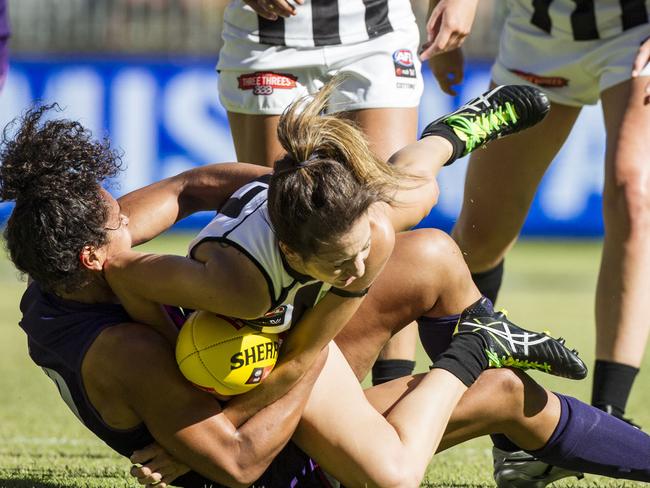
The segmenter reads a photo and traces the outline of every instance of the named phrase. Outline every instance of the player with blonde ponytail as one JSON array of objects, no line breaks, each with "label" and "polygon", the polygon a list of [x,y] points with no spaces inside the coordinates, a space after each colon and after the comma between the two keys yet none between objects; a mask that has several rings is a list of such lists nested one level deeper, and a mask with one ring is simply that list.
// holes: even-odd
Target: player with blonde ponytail
[{"label": "player with blonde ponytail", "polygon": [[[104,268],[109,282],[131,316],[140,321],[161,325],[165,320],[156,303],[165,303],[235,317],[264,332],[286,332],[276,368],[258,387],[229,401],[253,415],[289,392],[347,323],[355,326],[339,337],[351,369],[333,343],[322,377],[318,380],[297,437],[302,447],[330,471],[343,462],[348,468],[337,476],[348,486],[397,486],[418,484],[442,436],[455,404],[488,365],[486,351],[514,367],[542,369],[557,375],[578,378],[587,373],[581,360],[561,343],[543,334],[525,331],[493,311],[476,290],[451,239],[444,233],[428,229],[399,234],[428,213],[438,194],[434,176],[442,166],[490,140],[541,121],[546,112],[545,96],[537,90],[509,86],[488,95],[477,115],[471,109],[476,103],[429,125],[422,140],[401,150],[389,164],[373,156],[362,134],[348,119],[321,114],[329,99],[331,84],[313,98],[297,101],[281,116],[278,135],[287,153],[277,164],[273,173],[241,187],[190,244],[188,258],[128,252],[115,255]],[[462,313],[467,323],[486,325],[457,335],[452,344],[436,338],[424,341],[436,368],[394,407],[387,423],[364,398],[356,380],[367,372],[380,349],[396,330],[423,316],[435,323],[457,321]],[[328,411],[326,397],[339,389],[360,432],[328,428],[334,410]],[[491,338],[495,326],[526,337],[529,348],[500,348]],[[375,439],[360,453],[355,438],[371,431]],[[491,117],[508,105],[513,117]],[[480,126],[474,120],[478,116],[494,121]],[[365,304],[377,305],[362,313]]]},{"label": "player with blonde ponytail", "polygon": [[[115,201],[100,185],[120,164],[107,145],[93,143],[82,126],[73,122],[42,122],[43,110],[27,113],[15,137],[6,140],[0,152],[0,197],[17,202],[4,234],[15,266],[35,278],[21,299],[22,327],[29,337],[30,355],[59,384],[62,396],[83,423],[118,452],[146,465],[132,470],[141,483],[165,485],[191,467],[195,471],[174,483],[180,486],[260,486],[313,488],[330,486],[308,455],[347,486],[418,487],[433,453],[478,435],[499,431],[546,462],[619,477],[650,481],[649,436],[575,400],[548,392],[523,373],[489,367],[533,368],[568,378],[582,378],[587,373],[578,355],[547,335],[523,330],[500,314],[476,290],[457,247],[445,233],[429,229],[398,233],[415,218],[411,211],[431,206],[420,190],[398,185],[391,198],[400,205],[387,203],[379,190],[365,191],[343,156],[333,150],[321,161],[318,148],[339,147],[326,137],[299,155],[316,157],[297,162],[286,172],[304,174],[312,180],[308,191],[276,209],[293,214],[298,240],[286,243],[273,227],[268,199],[283,202],[285,187],[269,187],[266,171],[251,165],[201,168],[160,182]],[[158,321],[159,303],[170,303],[230,315],[266,332],[287,331],[276,370],[255,389],[224,404],[182,380],[169,343],[175,337],[168,321]],[[428,126],[423,140],[402,150],[392,161],[401,170],[424,178],[468,150],[538,121],[544,114],[544,98],[538,91],[505,86]],[[425,347],[436,364],[428,374],[396,380],[364,392],[358,382],[390,334],[418,318]],[[220,212],[190,245],[189,257],[148,255],[128,251],[129,246],[156,236],[188,211],[216,207]],[[330,215],[332,208],[346,211],[322,224],[316,240],[301,230],[318,226],[310,214]],[[159,447],[140,448],[154,440],[189,466],[175,464]],[[343,169],[332,176],[314,169],[326,164]],[[159,331],[134,322],[147,319]],[[20,236],[32,236],[27,247]],[[63,282],[57,270],[69,272]]]}]

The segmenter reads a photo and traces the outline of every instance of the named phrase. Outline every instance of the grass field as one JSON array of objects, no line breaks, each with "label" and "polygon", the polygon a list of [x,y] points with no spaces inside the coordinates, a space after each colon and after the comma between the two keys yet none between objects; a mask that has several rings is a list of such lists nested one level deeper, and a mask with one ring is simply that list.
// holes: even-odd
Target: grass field
[{"label": "grass field", "polygon": [[[52,382],[27,358],[25,336],[17,325],[19,317],[18,304],[24,286],[9,262],[2,256],[0,264],[0,487],[127,487],[138,486],[127,477],[128,463],[100,442],[81,425],[60,399]],[[564,336],[570,344],[577,347],[588,364],[593,362],[593,299],[600,246],[596,243],[554,241],[550,242],[525,242],[518,245],[508,258],[505,283],[500,301],[514,321],[531,328],[550,329],[554,334]],[[437,487],[474,487],[493,486],[490,469],[489,442],[481,439],[456,448],[435,457],[430,469],[426,486]],[[628,409],[630,416],[643,425],[650,426],[650,391],[646,386],[649,380],[648,360],[638,379]],[[591,377],[582,383],[537,376],[545,385],[585,400],[589,399]],[[182,253],[189,236],[174,235],[149,244],[149,248],[161,251]],[[638,485],[590,476],[578,483],[558,483],[558,486],[597,487],[629,487]],[[418,370],[425,371],[427,364],[422,355],[418,363]]]}]

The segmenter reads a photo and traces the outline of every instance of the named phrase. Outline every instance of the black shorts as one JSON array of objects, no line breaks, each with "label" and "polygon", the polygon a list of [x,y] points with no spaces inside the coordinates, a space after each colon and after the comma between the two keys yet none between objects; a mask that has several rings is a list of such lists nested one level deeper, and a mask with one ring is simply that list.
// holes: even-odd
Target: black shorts
[{"label": "black shorts", "polygon": [[[307,455],[294,444],[290,442],[279,454],[259,479],[250,488],[334,488],[314,460]],[[194,472],[190,472],[176,480],[172,485],[187,488],[226,488],[221,485],[211,481]]]}]

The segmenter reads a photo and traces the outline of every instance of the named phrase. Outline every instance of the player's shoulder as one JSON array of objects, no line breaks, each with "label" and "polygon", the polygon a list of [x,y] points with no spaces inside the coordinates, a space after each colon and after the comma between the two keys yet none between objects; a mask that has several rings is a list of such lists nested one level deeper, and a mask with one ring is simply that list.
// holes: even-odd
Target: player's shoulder
[{"label": "player's shoulder", "polygon": [[105,328],[97,337],[89,348],[84,359],[84,368],[100,372],[107,377],[122,378],[126,372],[153,370],[161,362],[173,357],[173,346],[152,327],[138,323],[124,322]]}]

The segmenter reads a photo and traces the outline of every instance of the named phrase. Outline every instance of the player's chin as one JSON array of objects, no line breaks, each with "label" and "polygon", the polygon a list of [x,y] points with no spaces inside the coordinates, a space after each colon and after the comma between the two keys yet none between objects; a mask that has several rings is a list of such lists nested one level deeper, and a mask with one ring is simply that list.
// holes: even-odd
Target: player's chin
[{"label": "player's chin", "polygon": [[338,287],[339,288],[345,288],[351,285],[357,278],[353,276],[352,276],[344,278],[338,279],[334,286]]}]

